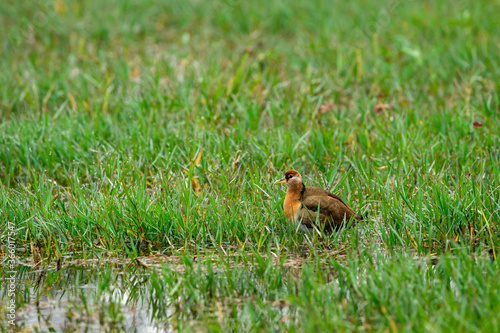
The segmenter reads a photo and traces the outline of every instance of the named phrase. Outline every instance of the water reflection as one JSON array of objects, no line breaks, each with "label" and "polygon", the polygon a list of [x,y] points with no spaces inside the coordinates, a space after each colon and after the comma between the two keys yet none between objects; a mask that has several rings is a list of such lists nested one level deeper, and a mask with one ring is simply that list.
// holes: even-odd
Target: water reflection
[{"label": "water reflection", "polygon": [[141,292],[140,280],[142,276],[140,272],[125,273],[121,270],[110,267],[66,267],[62,270],[36,270],[26,266],[19,266],[18,281],[19,289],[17,293],[19,307],[16,312],[16,326],[14,331],[34,332],[91,332],[114,331],[139,332],[168,332],[172,330],[167,323],[162,324],[157,318],[153,318],[152,311],[148,309],[148,303],[147,294]]}]

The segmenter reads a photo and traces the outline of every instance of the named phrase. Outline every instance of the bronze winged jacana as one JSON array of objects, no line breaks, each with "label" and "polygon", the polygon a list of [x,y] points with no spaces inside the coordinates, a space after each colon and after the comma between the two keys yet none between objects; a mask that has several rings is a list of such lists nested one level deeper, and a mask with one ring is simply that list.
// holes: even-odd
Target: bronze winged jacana
[{"label": "bronze winged jacana", "polygon": [[346,226],[352,226],[363,219],[362,215],[358,215],[338,196],[320,188],[311,186],[305,186],[299,172],[295,170],[287,170],[284,177],[273,184],[285,184],[288,186],[284,202],[284,211],[287,218],[291,221],[300,225],[300,231],[310,231],[314,228],[328,232],[340,229]]}]

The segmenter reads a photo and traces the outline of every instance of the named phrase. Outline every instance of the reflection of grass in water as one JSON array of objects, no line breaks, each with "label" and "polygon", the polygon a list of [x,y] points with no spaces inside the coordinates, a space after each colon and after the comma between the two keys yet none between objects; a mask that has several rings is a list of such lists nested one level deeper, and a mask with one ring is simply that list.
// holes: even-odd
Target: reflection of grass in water
[{"label": "reflection of grass in water", "polygon": [[[60,304],[67,311],[47,320],[69,327],[92,327],[124,329],[134,326],[133,316],[147,322],[135,322],[137,329],[155,328],[180,330],[206,327],[241,330],[262,329],[330,330],[335,327],[347,330],[356,330],[384,326],[414,331],[423,326],[441,331],[494,329],[499,306],[500,286],[497,269],[488,256],[476,257],[473,264],[467,251],[456,249],[453,253],[444,255],[436,262],[416,260],[409,255],[384,255],[365,250],[360,256],[332,255],[326,253],[313,257],[299,257],[269,252],[262,256],[257,252],[235,252],[226,257],[214,256],[183,256],[172,258],[157,258],[150,261],[150,270],[137,265],[100,265],[78,269],[67,267],[60,271],[46,270],[41,278],[40,273],[24,272],[22,276],[38,283],[27,289],[23,297],[26,304],[28,289],[40,303],[65,296],[64,302]],[[449,314],[461,312],[469,314],[463,318]]]},{"label": "reflection of grass in water", "polygon": [[64,267],[61,271],[51,270],[32,270],[25,267],[20,269],[19,279],[25,281],[24,290],[20,291],[20,300],[18,312],[18,328],[27,328],[33,326],[61,329],[70,332],[88,329],[100,331],[104,329],[121,330],[135,328],[142,331],[147,331],[152,325],[150,311],[141,302],[139,291],[131,285],[132,281],[138,279],[140,274],[132,269],[127,270],[127,274],[134,274],[133,278],[125,279],[119,270],[109,265],[86,265],[78,267],[72,266]]},{"label": "reflection of grass in water", "polygon": [[[173,309],[176,327],[231,327],[271,330],[275,328],[309,330],[335,324],[347,330],[443,329],[473,330],[482,319],[486,329],[494,317],[492,299],[498,296],[494,264],[474,258],[498,254],[500,209],[498,61],[498,3],[489,1],[394,2],[366,1],[252,1],[85,1],[13,2],[4,5],[1,15],[0,100],[0,231],[3,256],[7,221],[16,223],[17,258],[35,270],[58,269],[93,259],[105,266],[110,256],[125,277],[135,265],[144,269],[147,279],[143,287],[119,284],[144,296],[158,289],[148,306],[158,323],[167,318],[167,309]],[[290,166],[302,172],[308,185],[320,186],[339,194],[348,204],[368,217],[364,225],[321,239],[296,233],[281,214],[284,192],[270,184]],[[191,263],[186,254],[216,256],[217,274]],[[169,257],[181,256],[177,271],[159,270],[148,256]],[[440,271],[420,269],[418,262],[450,253],[455,257],[439,262]],[[298,269],[277,263],[304,254],[312,261]],[[227,255],[241,250],[253,252],[253,258],[240,255],[236,266],[223,262]],[[109,293],[105,278],[106,270],[88,272]],[[119,323],[119,310],[108,309],[103,323]],[[315,261],[343,258],[338,265],[316,266]],[[28,289],[18,295],[19,306],[31,301]],[[463,277],[471,279],[471,290],[460,290]],[[71,292],[82,304],[81,288]],[[290,304],[283,313],[276,311],[279,304]],[[371,282],[370,289],[354,279]],[[70,283],[57,290],[73,290]],[[126,269],[117,260],[128,260]]]}]

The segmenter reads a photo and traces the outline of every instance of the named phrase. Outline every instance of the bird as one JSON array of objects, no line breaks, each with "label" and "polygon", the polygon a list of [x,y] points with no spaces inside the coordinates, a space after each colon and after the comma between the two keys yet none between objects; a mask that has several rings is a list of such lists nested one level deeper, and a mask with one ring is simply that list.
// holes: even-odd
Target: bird
[{"label": "bird", "polygon": [[[298,171],[294,170],[287,170],[283,179],[276,180],[273,185],[286,184],[288,188],[286,194],[283,207],[287,219],[299,225],[299,231],[310,232],[315,229],[324,231],[329,233],[335,230],[339,230],[346,226],[353,226],[363,219],[363,215],[358,215],[338,196],[318,187],[309,186],[305,186],[302,177]],[[318,220],[321,225],[317,225]]]}]

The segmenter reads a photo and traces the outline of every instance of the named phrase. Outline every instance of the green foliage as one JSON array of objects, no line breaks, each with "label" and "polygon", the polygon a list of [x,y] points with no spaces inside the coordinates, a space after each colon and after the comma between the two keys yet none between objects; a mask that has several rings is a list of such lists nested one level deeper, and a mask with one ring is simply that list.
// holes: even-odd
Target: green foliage
[{"label": "green foliage", "polygon": [[[489,298],[498,295],[497,272],[484,261],[483,272],[476,272],[471,259],[488,252],[495,260],[500,249],[499,224],[500,217],[499,46],[500,27],[495,12],[500,12],[497,1],[261,1],[222,0],[210,1],[113,0],[109,1],[44,0],[35,2],[7,1],[0,12],[0,234],[3,256],[7,239],[7,222],[14,222],[18,257],[49,269],[63,258],[135,257],[149,254],[174,255],[241,247],[255,256],[277,248],[296,255],[308,246],[312,259],[338,249],[346,252],[346,264],[332,263],[339,286],[329,290],[332,277],[313,264],[302,269],[300,285],[312,295],[293,294],[286,274],[265,261],[249,274],[266,274],[256,289],[241,291],[245,306],[232,309],[232,324],[200,314],[180,322],[181,328],[205,326],[209,329],[288,330],[306,331],[336,327],[340,330],[389,330],[394,325],[403,330],[476,330],[496,327],[493,318],[482,327],[479,322],[499,308]],[[361,226],[326,237],[307,239],[286,222],[281,210],[284,191],[271,183],[291,166],[301,172],[309,185],[321,186],[338,194],[367,220]],[[221,292],[222,277],[198,272],[196,278],[209,286],[183,283],[179,290],[193,292],[186,304],[214,306],[208,295]],[[447,281],[456,269],[446,268],[446,262],[461,268],[463,274],[477,274],[477,294],[457,294]],[[440,266],[444,273],[424,271],[409,257],[422,258],[448,253]],[[285,298],[295,305],[284,322],[265,299]],[[358,287],[349,275],[361,272],[367,286]],[[118,325],[120,321],[116,308],[103,316]],[[381,259],[372,253],[384,251],[390,259]],[[172,293],[173,282],[160,291]],[[455,259],[455,249],[468,254]],[[228,266],[226,274],[240,274]],[[161,287],[152,280],[150,290]],[[403,290],[406,283],[415,290]],[[236,282],[226,290],[235,291]],[[193,317],[200,323],[191,327]]]}]

